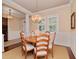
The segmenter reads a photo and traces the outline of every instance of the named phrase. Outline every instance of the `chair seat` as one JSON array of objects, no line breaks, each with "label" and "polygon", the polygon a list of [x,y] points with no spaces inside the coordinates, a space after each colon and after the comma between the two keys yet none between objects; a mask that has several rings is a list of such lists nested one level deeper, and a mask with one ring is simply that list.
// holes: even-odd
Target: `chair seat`
[{"label": "chair seat", "polygon": [[[30,51],[34,49],[34,46],[30,44],[26,44],[26,47],[27,51]],[[23,46],[24,51],[25,49],[25,47]]]}]

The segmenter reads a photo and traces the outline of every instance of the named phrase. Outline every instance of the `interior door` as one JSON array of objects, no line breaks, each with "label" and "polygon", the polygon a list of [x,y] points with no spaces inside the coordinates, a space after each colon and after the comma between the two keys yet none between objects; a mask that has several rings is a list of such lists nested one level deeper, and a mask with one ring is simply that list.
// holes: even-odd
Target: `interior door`
[{"label": "interior door", "polygon": [[4,34],[4,41],[8,41],[8,18],[6,18],[2,17],[2,34]]}]

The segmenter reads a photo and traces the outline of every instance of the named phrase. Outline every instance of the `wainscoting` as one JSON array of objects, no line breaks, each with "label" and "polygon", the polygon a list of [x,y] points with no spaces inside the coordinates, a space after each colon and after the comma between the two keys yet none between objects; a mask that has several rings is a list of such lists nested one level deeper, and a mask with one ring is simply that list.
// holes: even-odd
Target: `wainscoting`
[{"label": "wainscoting", "polygon": [[55,44],[67,46],[69,46],[72,50],[75,56],[76,56],[76,33],[74,32],[58,32],[57,31],[56,36]]}]

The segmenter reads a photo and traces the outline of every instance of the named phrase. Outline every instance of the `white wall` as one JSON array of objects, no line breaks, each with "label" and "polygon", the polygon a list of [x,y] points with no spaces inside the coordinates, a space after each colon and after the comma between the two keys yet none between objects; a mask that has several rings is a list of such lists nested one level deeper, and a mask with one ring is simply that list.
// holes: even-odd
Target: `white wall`
[{"label": "white wall", "polygon": [[[62,6],[59,6],[54,8],[48,9],[47,10],[40,11],[33,14],[38,14],[41,15],[43,17],[43,16],[49,16],[49,15],[52,15],[52,16],[58,16],[59,19],[58,20],[59,21],[59,30],[60,32],[69,32],[70,31],[70,12],[72,11],[70,10],[70,4],[67,4],[67,5],[62,5]],[[64,24],[63,23],[64,23]],[[63,24],[63,25],[62,24]]]},{"label": "white wall", "polygon": [[15,18],[11,18],[13,19],[8,19],[8,40],[18,39],[19,37],[20,30],[21,32],[23,29],[23,20],[21,19]]},{"label": "white wall", "polygon": [[[70,45],[73,52],[76,57],[76,29],[72,29],[74,30],[71,30],[71,45]],[[76,12],[76,0],[71,0],[71,14],[74,12]]]},{"label": "white wall", "polygon": [[71,13],[76,12],[76,0],[71,0]]},{"label": "white wall", "polygon": [[76,56],[76,32],[58,32],[56,35],[55,45],[56,44],[60,45],[69,46],[70,47],[74,55]]},{"label": "white wall", "polygon": [[71,32],[71,39],[70,43],[71,45],[70,46],[75,56],[76,56],[76,32]]},{"label": "white wall", "polygon": [[71,47],[72,50],[75,56],[75,42],[76,38],[75,33],[72,29],[71,31],[71,17],[70,19],[71,15],[71,5],[69,4],[65,4],[67,5],[64,5],[53,8],[41,11],[35,13],[33,14],[37,14],[43,16],[47,16],[52,15],[53,16],[57,16],[60,18],[58,19],[59,23],[58,21],[59,25],[58,24],[59,29],[58,30],[60,31],[56,33],[56,37],[55,44],[67,46]]},{"label": "white wall", "polygon": [[55,43],[61,45],[70,46],[70,43],[69,43],[71,39],[70,37],[70,33],[71,29],[69,28],[71,28],[70,21],[70,15],[71,9],[70,8],[70,4],[65,4],[67,5],[64,5],[53,8],[41,11],[35,13],[33,14],[38,14],[42,16],[49,16],[50,15],[59,17],[58,18],[58,31],[56,37]]}]

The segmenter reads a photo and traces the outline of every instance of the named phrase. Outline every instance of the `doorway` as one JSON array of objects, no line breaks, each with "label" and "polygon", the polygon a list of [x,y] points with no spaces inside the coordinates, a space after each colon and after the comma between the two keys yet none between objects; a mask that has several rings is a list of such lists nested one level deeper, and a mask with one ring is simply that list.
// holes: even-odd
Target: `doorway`
[{"label": "doorway", "polygon": [[4,34],[4,42],[7,41],[8,41],[8,18],[2,17],[2,34]]}]

